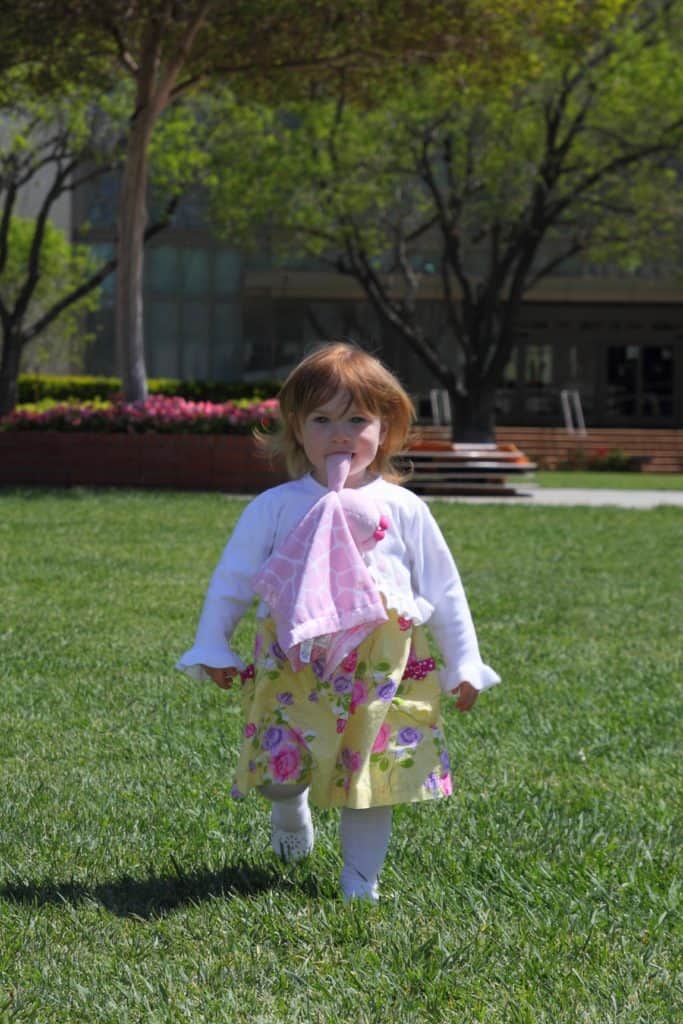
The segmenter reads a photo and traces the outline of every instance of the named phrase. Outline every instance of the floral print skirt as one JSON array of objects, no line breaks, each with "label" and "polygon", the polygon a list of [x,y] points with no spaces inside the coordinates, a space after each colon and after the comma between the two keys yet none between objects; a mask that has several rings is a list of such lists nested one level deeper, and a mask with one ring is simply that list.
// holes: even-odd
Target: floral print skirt
[{"label": "floral print skirt", "polygon": [[255,644],[255,662],[243,675],[244,737],[232,793],[239,798],[253,788],[269,783],[310,785],[311,802],[322,807],[346,806],[358,809],[439,798],[451,794],[451,778],[440,713],[440,685],[423,629],[389,610],[389,621],[382,625],[342,662],[331,681],[316,676],[316,664],[294,673],[277,642],[273,620],[260,619]]}]

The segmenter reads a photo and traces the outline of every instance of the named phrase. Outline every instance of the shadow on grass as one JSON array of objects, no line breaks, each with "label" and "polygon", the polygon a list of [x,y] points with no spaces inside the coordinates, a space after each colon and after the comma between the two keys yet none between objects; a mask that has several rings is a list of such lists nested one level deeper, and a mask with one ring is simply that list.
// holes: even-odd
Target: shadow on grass
[{"label": "shadow on grass", "polygon": [[[212,898],[230,898],[236,896],[252,896],[268,890],[289,885],[281,871],[261,868],[244,863],[228,865],[219,871],[197,871],[186,873],[175,863],[175,872],[138,879],[128,876],[91,886],[72,881],[52,881],[6,884],[0,887],[0,898],[14,903],[38,906],[66,904],[72,906],[94,903],[119,916],[150,920],[160,918],[186,905],[197,904]],[[301,886],[312,896],[318,895],[317,884],[309,877]]]}]

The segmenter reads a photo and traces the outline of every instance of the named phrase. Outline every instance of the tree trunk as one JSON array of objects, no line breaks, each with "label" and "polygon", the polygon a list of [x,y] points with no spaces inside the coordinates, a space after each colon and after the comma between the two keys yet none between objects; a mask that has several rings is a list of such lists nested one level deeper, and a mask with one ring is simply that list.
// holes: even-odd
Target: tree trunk
[{"label": "tree trunk", "polygon": [[22,348],[22,338],[18,333],[10,331],[5,337],[2,352],[2,358],[0,362],[0,417],[11,413],[18,401],[18,381]]},{"label": "tree trunk", "polygon": [[148,173],[148,148],[152,125],[152,120],[148,109],[139,112],[129,138],[122,178],[118,217],[118,259],[116,301],[116,338],[118,367],[122,380],[123,395],[128,402],[144,401],[148,395],[144,348],[143,302],[144,237],[147,219],[146,196]]},{"label": "tree trunk", "polygon": [[495,390],[489,390],[480,385],[475,389],[464,395],[460,393],[450,394],[452,406],[452,432],[453,440],[459,443],[495,443]]}]

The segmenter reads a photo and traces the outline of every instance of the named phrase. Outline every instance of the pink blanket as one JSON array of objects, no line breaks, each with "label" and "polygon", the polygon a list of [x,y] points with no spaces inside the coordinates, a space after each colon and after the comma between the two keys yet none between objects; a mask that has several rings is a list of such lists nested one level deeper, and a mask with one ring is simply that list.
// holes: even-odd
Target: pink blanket
[{"label": "pink blanket", "polygon": [[342,490],[350,465],[349,457],[331,456],[327,462],[329,486],[334,487],[318,501],[266,563],[253,581],[254,590],[268,605],[276,626],[279,644],[296,672],[311,662],[319,678],[329,679],[342,660],[378,626],[388,619],[381,596],[361,556],[359,548],[381,539],[389,524],[358,491]]}]

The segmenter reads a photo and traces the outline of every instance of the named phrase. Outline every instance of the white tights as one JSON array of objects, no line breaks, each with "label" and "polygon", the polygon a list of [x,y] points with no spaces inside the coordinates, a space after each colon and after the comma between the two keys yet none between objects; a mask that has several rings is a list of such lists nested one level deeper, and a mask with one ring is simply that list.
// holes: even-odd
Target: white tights
[{"label": "white tights", "polygon": [[[342,808],[340,831],[343,865],[341,876],[341,886],[346,899],[357,897],[376,901],[378,897],[378,878],[384,863],[390,838],[392,821],[392,810],[390,806],[362,809]],[[302,785],[271,784],[260,787],[260,792],[272,802],[272,823],[280,829],[293,832],[309,826],[308,788]]]}]

